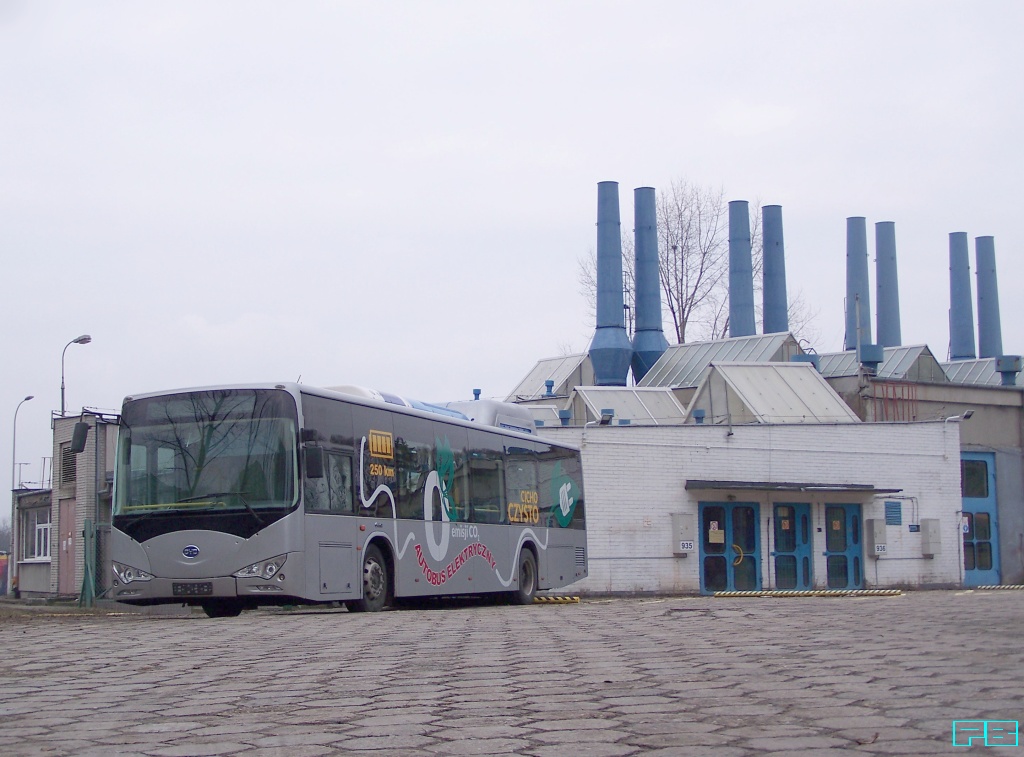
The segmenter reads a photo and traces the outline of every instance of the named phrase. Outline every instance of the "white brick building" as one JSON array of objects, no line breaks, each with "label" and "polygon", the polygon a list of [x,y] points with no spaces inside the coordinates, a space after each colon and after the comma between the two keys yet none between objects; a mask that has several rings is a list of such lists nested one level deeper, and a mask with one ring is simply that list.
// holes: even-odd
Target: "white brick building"
[{"label": "white brick building", "polygon": [[582,447],[585,476],[590,577],[572,588],[584,592],[706,592],[716,588],[865,588],[958,585],[962,583],[960,449],[958,422],[916,423],[739,425],[731,427],[706,425],[543,427],[541,434]]}]

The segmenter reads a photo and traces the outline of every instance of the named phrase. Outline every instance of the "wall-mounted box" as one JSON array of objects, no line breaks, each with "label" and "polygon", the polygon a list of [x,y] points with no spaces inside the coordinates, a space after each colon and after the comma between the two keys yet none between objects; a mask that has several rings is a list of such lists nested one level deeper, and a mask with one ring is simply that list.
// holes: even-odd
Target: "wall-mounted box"
[{"label": "wall-mounted box", "polygon": [[941,554],[940,525],[940,520],[936,519],[922,518],[920,523],[921,531],[922,554],[925,556],[933,556]]},{"label": "wall-mounted box", "polygon": [[864,541],[866,556],[878,558],[886,555],[887,551],[886,530],[886,522],[882,519],[864,519]]},{"label": "wall-mounted box", "polygon": [[696,539],[696,516],[688,513],[671,513],[673,548],[673,554],[684,557],[697,550]]}]

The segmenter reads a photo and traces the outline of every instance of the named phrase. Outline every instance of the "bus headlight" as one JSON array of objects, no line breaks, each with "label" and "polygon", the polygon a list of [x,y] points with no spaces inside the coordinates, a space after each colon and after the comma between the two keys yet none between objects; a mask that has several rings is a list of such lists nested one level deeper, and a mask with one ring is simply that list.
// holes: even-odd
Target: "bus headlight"
[{"label": "bus headlight", "polygon": [[112,562],[112,568],[116,580],[123,584],[129,584],[135,581],[151,581],[154,577],[152,574],[132,566],[124,565],[116,562]]},{"label": "bus headlight", "polygon": [[235,578],[257,578],[270,579],[278,573],[286,562],[287,555],[281,555],[260,562],[254,563],[232,574]]}]

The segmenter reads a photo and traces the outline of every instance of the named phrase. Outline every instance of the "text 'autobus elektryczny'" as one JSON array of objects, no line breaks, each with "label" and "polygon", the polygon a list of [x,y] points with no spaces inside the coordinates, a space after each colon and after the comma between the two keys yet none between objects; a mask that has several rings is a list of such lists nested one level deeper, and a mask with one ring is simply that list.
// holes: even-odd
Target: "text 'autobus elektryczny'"
[{"label": "text 'autobus elektryczny'", "polygon": [[534,436],[531,416],[525,408],[487,400],[434,406],[350,386],[327,391],[293,383],[204,388],[127,397],[122,408],[115,472],[111,550],[114,600],[139,604],[178,603],[201,605],[209,616],[237,615],[244,608],[265,604],[342,601],[350,610],[379,611],[394,598],[504,592],[520,603],[531,602],[536,590],[563,587],[588,575],[582,467],[579,450]]}]

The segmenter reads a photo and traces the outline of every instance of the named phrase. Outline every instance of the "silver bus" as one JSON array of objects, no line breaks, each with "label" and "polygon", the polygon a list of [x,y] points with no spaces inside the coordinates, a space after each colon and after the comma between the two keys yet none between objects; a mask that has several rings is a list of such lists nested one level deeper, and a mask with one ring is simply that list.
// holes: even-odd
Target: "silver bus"
[{"label": "silver bus", "polygon": [[536,591],[566,586],[588,575],[582,467],[579,450],[537,437],[525,408],[488,401],[427,405],[352,387],[332,391],[292,383],[201,388],[128,397],[123,403],[118,440],[111,541],[112,599],[135,604],[182,603],[201,606],[210,617],[232,616],[257,605],[339,602],[353,611],[379,611],[398,598],[502,592],[517,603],[531,603]]}]

